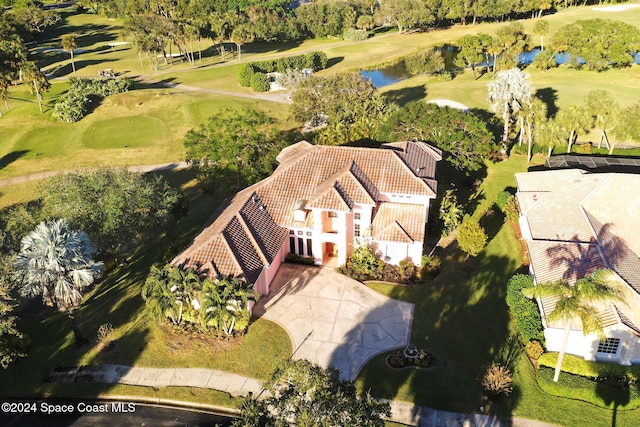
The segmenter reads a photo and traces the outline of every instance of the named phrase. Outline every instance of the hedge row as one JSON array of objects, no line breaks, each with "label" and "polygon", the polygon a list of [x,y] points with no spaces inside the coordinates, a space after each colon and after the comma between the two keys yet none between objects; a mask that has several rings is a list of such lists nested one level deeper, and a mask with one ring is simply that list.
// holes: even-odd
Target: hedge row
[{"label": "hedge row", "polygon": [[103,98],[107,96],[127,91],[131,85],[131,81],[125,78],[111,79],[97,79],[75,78],[73,77],[69,79],[70,87],[66,93],[60,96],[54,106],[53,116],[61,121],[72,123],[80,120],[88,113],[88,104],[92,102],[92,98]]},{"label": "hedge row", "polygon": [[551,395],[585,401],[601,407],[611,408],[615,406],[626,410],[640,407],[640,393],[636,382],[628,380],[622,377],[604,376],[596,378],[590,378],[565,372],[561,372],[558,383],[553,381],[554,369],[546,366],[541,366],[538,373],[538,383],[542,390]]},{"label": "hedge row", "polygon": [[512,313],[523,340],[525,343],[535,339],[542,342],[544,341],[543,328],[540,313],[537,305],[534,300],[526,298],[522,293],[522,289],[533,286],[533,281],[530,276],[522,274],[515,274],[508,282],[507,286],[506,301]]},{"label": "hedge row", "polygon": [[[633,381],[640,382],[640,365],[633,365],[629,366],[612,363],[603,363],[588,361],[572,355],[566,354],[563,360],[562,371],[585,377],[595,378],[605,376],[609,376],[626,377]],[[546,366],[551,368],[555,367],[557,361],[558,353],[553,352],[543,354],[537,362],[542,366]]]},{"label": "hedge row", "polygon": [[[239,85],[243,87],[250,87],[257,92],[269,91],[269,79],[263,74],[274,72],[283,72],[289,69],[294,69],[301,70],[305,68],[309,68],[316,71],[326,68],[328,60],[327,55],[321,51],[316,51],[301,55],[284,57],[272,60],[248,63],[241,66],[238,72],[237,77]],[[255,77],[257,74],[265,77]]]}]

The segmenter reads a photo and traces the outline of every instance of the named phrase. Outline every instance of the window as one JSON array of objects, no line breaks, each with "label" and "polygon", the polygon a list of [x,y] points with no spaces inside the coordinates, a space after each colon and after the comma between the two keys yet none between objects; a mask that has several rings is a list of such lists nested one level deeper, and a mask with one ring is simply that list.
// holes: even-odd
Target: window
[{"label": "window", "polygon": [[309,256],[313,256],[312,249],[312,239],[307,239],[307,255]]},{"label": "window", "polygon": [[312,232],[308,231],[306,233],[307,236],[312,236]]},{"label": "window", "polygon": [[291,236],[290,235],[289,242],[289,253],[295,253],[295,237]]},{"label": "window", "polygon": [[354,212],[354,220],[361,220],[361,214],[360,212],[356,212],[355,214]]},{"label": "window", "polygon": [[303,249],[303,240],[302,238],[298,238],[298,251],[297,253],[302,256],[303,254],[304,256]]},{"label": "window", "polygon": [[599,343],[597,352],[607,354],[616,354],[618,350],[620,342],[620,339],[616,338],[607,338]]},{"label": "window", "polygon": [[360,224],[356,224],[358,223],[354,224],[354,236],[356,237],[360,237],[361,235],[361,233]]},{"label": "window", "polygon": [[294,230],[289,230],[289,234],[291,235],[295,234]]},{"label": "window", "polygon": [[299,235],[303,235],[303,232],[301,231],[297,231],[298,236]]},{"label": "window", "polygon": [[332,211],[328,211],[327,214],[329,218],[337,218],[338,216],[337,212]]}]

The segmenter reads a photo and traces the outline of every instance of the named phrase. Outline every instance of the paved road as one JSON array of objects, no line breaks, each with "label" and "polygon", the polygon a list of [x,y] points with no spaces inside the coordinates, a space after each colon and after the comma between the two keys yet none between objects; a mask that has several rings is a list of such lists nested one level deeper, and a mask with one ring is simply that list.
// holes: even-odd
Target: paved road
[{"label": "paved road", "polygon": [[[36,406],[36,413],[14,413],[0,412],[0,425],[4,427],[94,427],[98,426],[121,427],[138,426],[161,427],[180,427],[191,426],[210,427],[217,426],[224,427],[229,426],[232,421],[231,417],[186,409],[136,403],[69,400],[43,400],[41,401],[32,401]],[[65,409],[72,408],[73,412],[65,414],[57,413],[48,414],[45,412],[56,408],[46,407],[41,405],[65,405]],[[101,410],[105,412],[84,412],[88,410]]]}]

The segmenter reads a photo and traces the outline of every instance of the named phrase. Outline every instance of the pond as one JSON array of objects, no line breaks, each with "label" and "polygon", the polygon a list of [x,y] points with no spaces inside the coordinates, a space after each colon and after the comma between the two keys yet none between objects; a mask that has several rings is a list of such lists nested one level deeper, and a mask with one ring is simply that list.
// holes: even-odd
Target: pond
[{"label": "pond", "polygon": [[370,80],[377,89],[403,80],[409,77],[409,75],[403,61],[400,63],[374,70],[361,70],[360,75],[366,79]]}]

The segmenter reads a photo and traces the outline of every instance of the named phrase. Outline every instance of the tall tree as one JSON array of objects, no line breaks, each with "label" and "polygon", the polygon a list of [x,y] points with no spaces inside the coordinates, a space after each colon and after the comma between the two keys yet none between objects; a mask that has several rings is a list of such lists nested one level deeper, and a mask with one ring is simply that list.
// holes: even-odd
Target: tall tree
[{"label": "tall tree", "polygon": [[[640,142],[640,102],[636,102],[621,110],[614,130],[617,138],[625,140],[626,139],[630,139],[637,142]],[[613,150],[613,144],[610,149],[610,154]]]},{"label": "tall tree", "polygon": [[291,114],[293,118],[302,122],[309,122],[314,126],[327,126],[326,130],[318,136],[318,142],[328,144],[332,142],[339,144],[370,137],[377,132],[379,124],[385,120],[389,111],[389,106],[386,101],[369,80],[365,80],[357,73],[344,73],[326,77],[312,77],[300,83],[292,96],[293,104],[291,110]]},{"label": "tall tree", "polygon": [[547,105],[541,99],[534,97],[531,103],[526,106],[524,112],[525,120],[527,128],[526,135],[527,133],[527,162],[530,163],[532,156],[532,149],[535,138],[534,137],[536,127],[542,123],[547,119]]},{"label": "tall tree", "polygon": [[504,127],[502,141],[502,151],[505,155],[508,147],[509,133],[509,126],[512,115],[517,113],[526,105],[531,104],[534,94],[534,90],[529,80],[529,75],[516,68],[499,72],[494,80],[488,84],[488,101],[490,104],[491,111],[501,116],[504,123]]},{"label": "tall tree", "polygon": [[30,93],[37,96],[40,113],[43,114],[42,101],[43,101],[42,97],[43,93],[49,89],[51,85],[50,83],[44,74],[36,64],[35,62],[27,61],[23,63],[22,71],[24,80],[29,84]]},{"label": "tall tree", "polygon": [[234,28],[232,32],[230,37],[231,41],[235,43],[237,47],[238,56],[238,60],[241,60],[241,48],[243,44],[250,43],[253,41],[255,37],[250,25],[247,23],[241,23]]},{"label": "tall tree", "polygon": [[81,346],[89,342],[82,335],[75,321],[75,311],[81,304],[83,297],[83,291],[101,277],[104,267],[103,262],[95,262],[93,258],[96,250],[86,233],[71,228],[63,218],[49,222],[42,222],[30,233],[22,239],[20,251],[16,257],[14,266],[20,285],[20,295],[27,297],[41,296],[45,305],[52,306],[67,314],[73,330],[76,345]]},{"label": "tall tree", "polygon": [[544,146],[548,147],[547,159],[551,156],[554,148],[564,145],[566,141],[563,128],[557,123],[555,119],[548,119],[536,125],[534,133],[535,137],[534,138],[536,142]]},{"label": "tall tree", "polygon": [[619,281],[615,279],[614,273],[609,270],[599,270],[578,280],[574,285],[565,281],[541,283],[536,286],[523,289],[524,295],[530,298],[554,297],[558,299],[554,309],[547,316],[548,321],[555,322],[564,322],[564,337],[555,369],[554,382],[558,381],[568,341],[571,328],[576,318],[580,320],[584,335],[595,334],[604,341],[605,337],[602,322],[600,318],[597,305],[607,305],[613,303],[620,303],[625,304]]},{"label": "tall tree", "polygon": [[549,22],[545,20],[537,20],[535,24],[534,25],[533,30],[534,34],[539,35],[540,37],[540,43],[541,51],[544,51],[544,37],[549,31]]},{"label": "tall tree", "polygon": [[403,33],[410,29],[430,24],[435,21],[435,16],[432,10],[430,10],[424,0],[388,0],[382,2],[379,12],[379,20],[387,20],[394,23],[398,28],[399,33]]},{"label": "tall tree", "polygon": [[74,50],[78,48],[77,39],[76,34],[71,33],[63,35],[61,40],[63,49],[69,53],[70,55],[71,62],[74,75],[75,77],[76,73],[74,54]]},{"label": "tall tree", "polygon": [[269,392],[265,398],[248,397],[242,405],[241,414],[233,423],[232,427],[269,426],[284,426],[288,425],[305,426],[338,426],[385,427],[384,417],[390,416],[390,407],[388,403],[373,399],[368,393],[358,398],[353,382],[339,380],[339,370],[332,368],[325,369],[306,360],[280,362],[271,377],[265,384],[265,389]]},{"label": "tall tree", "polygon": [[180,206],[181,196],[180,192],[174,189],[160,176],[150,177],[120,169],[104,169],[95,171],[73,172],[58,175],[43,185],[43,195],[42,204],[45,215],[50,218],[66,218],[72,226],[83,230],[90,235],[101,251],[109,254],[117,259],[128,256],[140,242],[154,233],[165,230],[175,220],[178,213],[176,208]]},{"label": "tall tree", "polygon": [[444,151],[446,161],[466,173],[482,168],[486,159],[497,150],[493,135],[487,128],[486,123],[472,113],[467,113],[451,108],[415,101],[408,104],[391,114],[380,130],[379,135],[380,139],[396,141],[401,140],[414,140],[427,142]]},{"label": "tall tree", "polygon": [[272,172],[276,163],[275,158],[283,146],[284,137],[272,126],[273,120],[263,112],[251,109],[241,112],[229,109],[224,109],[209,118],[205,124],[188,132],[185,139],[186,158],[200,179],[212,185],[220,186],[229,185],[238,188],[254,183],[267,176]]},{"label": "tall tree", "polygon": [[12,85],[12,81],[18,77],[21,67],[27,56],[26,49],[22,40],[19,36],[13,33],[9,28],[4,31],[0,30],[0,98],[4,101],[6,109],[9,110],[8,97],[8,89]]},{"label": "tall tree", "polygon": [[501,48],[500,55],[497,59],[497,64],[493,64],[495,69],[502,70],[512,69],[518,66],[518,57],[520,53],[526,49],[529,44],[529,36],[525,33],[523,24],[519,22],[514,22],[502,27],[497,30],[495,39],[501,44]]},{"label": "tall tree", "polygon": [[601,133],[598,145],[600,149],[603,139],[610,150],[610,154],[612,154],[613,146],[610,142],[608,137],[607,132],[613,128],[620,113],[620,108],[612,95],[608,91],[601,89],[589,91],[584,100],[584,104],[587,111],[593,118],[596,127],[600,129]]},{"label": "tall tree", "polygon": [[478,34],[476,35],[466,35],[460,38],[456,42],[460,49],[456,57],[456,65],[461,66],[467,66],[471,68],[475,79],[477,79],[476,67],[483,62],[486,61],[486,50],[490,41],[490,36],[483,34]]},{"label": "tall tree", "polygon": [[[11,293],[12,288],[11,277],[10,256],[3,254],[0,257],[0,360],[0,367],[7,368],[9,364],[25,354],[20,350],[18,344],[23,334],[17,330],[15,322],[17,318],[14,314]],[[0,238],[4,237],[4,233],[0,229]]]},{"label": "tall tree", "polygon": [[569,133],[567,150],[567,154],[571,152],[572,146],[576,141],[579,134],[586,132],[593,126],[593,119],[586,109],[582,106],[571,105],[560,110],[556,117],[557,122]]}]

